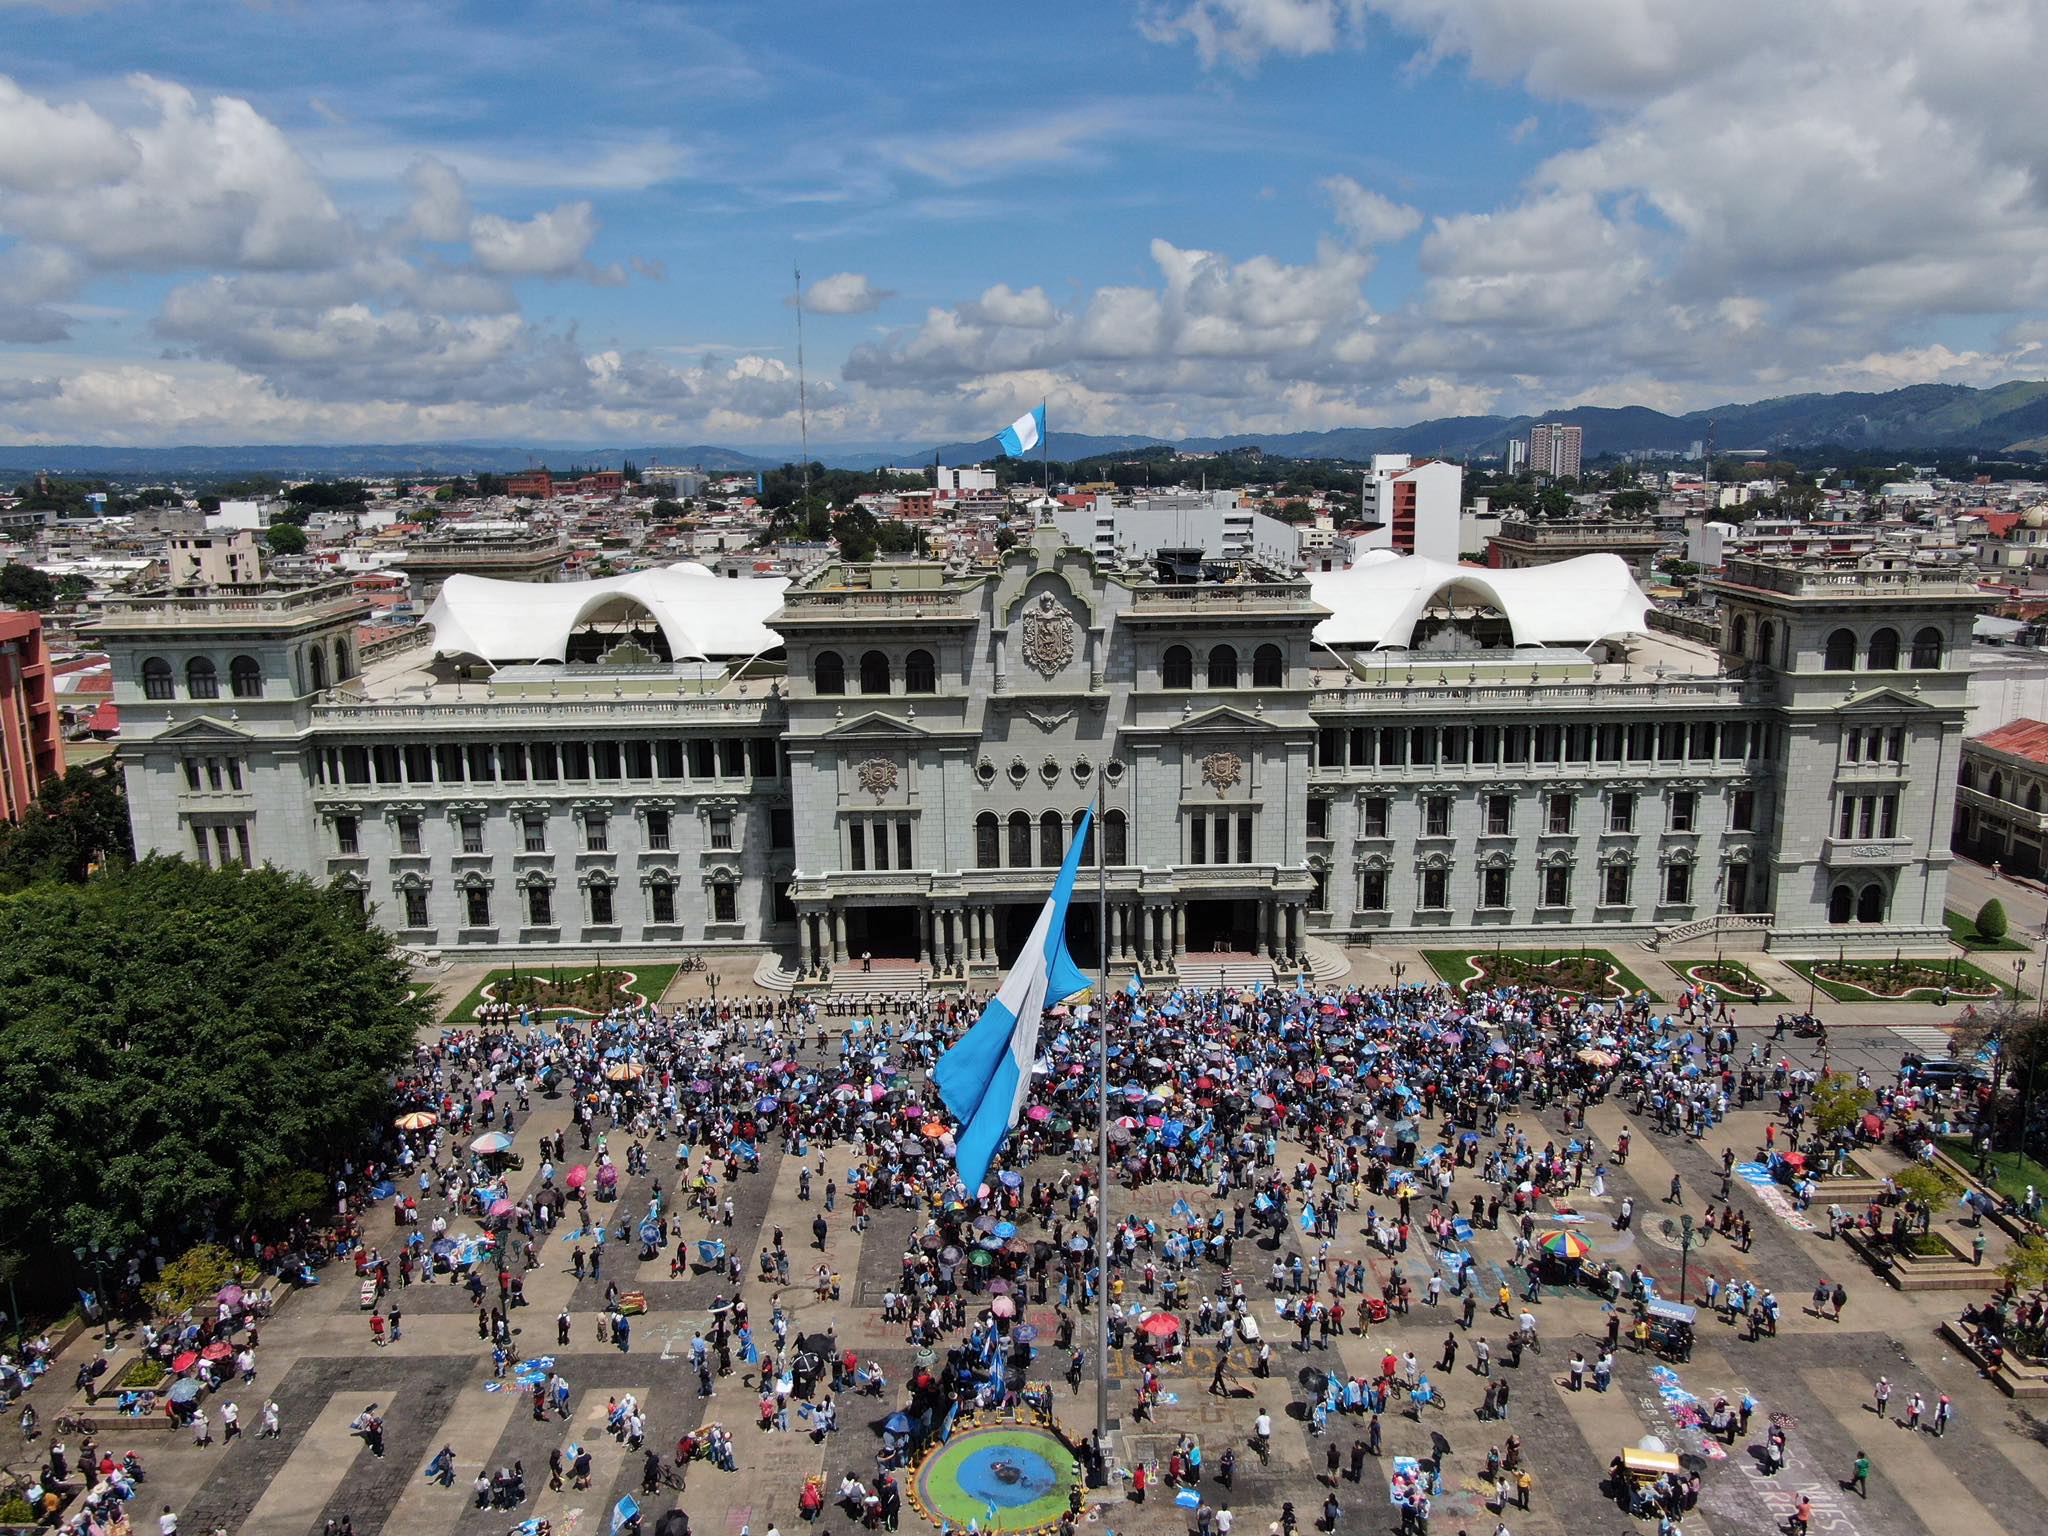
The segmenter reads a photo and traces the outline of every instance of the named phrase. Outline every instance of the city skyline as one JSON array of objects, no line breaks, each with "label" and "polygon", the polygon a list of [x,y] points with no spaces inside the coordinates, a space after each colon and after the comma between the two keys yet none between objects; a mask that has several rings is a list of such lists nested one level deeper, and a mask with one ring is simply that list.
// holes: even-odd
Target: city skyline
[{"label": "city skyline", "polygon": [[2043,133],[2022,95],[2048,58],[2048,32],[2021,4],[1924,5],[1878,37],[1838,3],[1791,15],[1759,3],[1706,14],[1637,3],[1505,8],[1489,0],[1184,0],[1059,11],[1041,31],[994,42],[936,9],[735,11],[647,6],[450,8],[425,18],[376,5],[228,9],[14,0],[0,109],[0,441],[122,444],[550,439],[787,443],[797,437],[793,269],[804,271],[812,441],[977,440],[1043,398],[1056,431],[1160,435],[1301,430],[1623,403],[1680,411],[1732,398],[2048,375],[2047,210],[2030,191]]}]

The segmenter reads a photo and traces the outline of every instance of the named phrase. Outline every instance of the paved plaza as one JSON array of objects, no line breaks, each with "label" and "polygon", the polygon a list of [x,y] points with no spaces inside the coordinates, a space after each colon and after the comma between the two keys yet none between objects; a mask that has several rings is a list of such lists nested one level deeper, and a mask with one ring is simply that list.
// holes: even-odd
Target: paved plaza
[{"label": "paved plaza", "polygon": [[[1695,1300],[1710,1276],[1771,1288],[1785,1309],[1779,1335],[1748,1343],[1743,1331],[1705,1317],[1690,1361],[1672,1366],[1621,1343],[1611,1391],[1569,1390],[1567,1364],[1575,1347],[1595,1359],[1608,1313],[1586,1293],[1547,1288],[1535,1305],[1542,1350],[1507,1364],[1508,1319],[1490,1311],[1510,1257],[1512,1222],[1473,1233],[1480,1302],[1468,1327],[1454,1292],[1428,1306],[1426,1245],[1384,1256],[1364,1241],[1360,1213],[1345,1212],[1331,1256],[1365,1259],[1373,1292],[1396,1270],[1416,1287],[1410,1312],[1304,1349],[1277,1313],[1270,1286],[1273,1257],[1315,1250],[1298,1226],[1238,1250],[1235,1267],[1273,1351],[1271,1376],[1255,1378],[1241,1344],[1233,1351],[1224,1395],[1211,1393],[1214,1340],[1197,1334],[1161,1376],[1162,1397],[1149,1419],[1133,1415],[1139,1367],[1127,1348],[1113,1360],[1112,1448],[1122,1470],[1149,1463],[1150,1490],[1140,1505],[1123,1482],[1093,1493],[1087,1521],[1121,1532],[1187,1531],[1197,1523],[1164,1476],[1181,1435],[1204,1448],[1200,1497],[1260,1533],[1288,1500],[1307,1529],[1334,1487],[1345,1532],[1399,1530],[1386,1485],[1397,1458],[1441,1458],[1432,1532],[1489,1535],[1502,1520],[1514,1536],[1653,1529],[1601,1491],[1611,1458],[1649,1434],[1706,1459],[1700,1505],[1683,1519],[1686,1534],[1769,1531],[1810,1496],[1817,1530],[1858,1535],[2042,1530],[2048,1490],[2048,1419],[1999,1392],[1937,1335],[1971,1293],[1898,1294],[1842,1245],[1801,1227],[1738,1181],[1735,1203],[1755,1224],[1749,1252],[1716,1235],[1684,1261]],[[100,1444],[142,1453],[150,1475],[130,1513],[144,1530],[171,1504],[183,1535],[313,1536],[344,1518],[359,1536],[498,1536],[523,1520],[545,1519],[554,1532],[605,1532],[617,1498],[640,1490],[642,1458],[605,1432],[607,1400],[630,1391],[647,1412],[649,1445],[669,1451],[684,1432],[718,1423],[734,1436],[737,1472],[693,1464],[685,1487],[643,1500],[649,1516],[680,1505],[698,1536],[796,1532],[805,1478],[872,1477],[882,1420],[899,1405],[913,1356],[902,1327],[881,1318],[919,1215],[891,1205],[854,1233],[842,1195],[821,1252],[809,1241],[824,1182],[800,1199],[800,1160],[764,1143],[758,1170],[740,1176],[730,1228],[677,1211],[683,1238],[723,1237],[740,1256],[757,1336],[777,1303],[791,1315],[792,1336],[826,1331],[889,1374],[887,1398],[845,1397],[837,1432],[823,1438],[758,1429],[759,1382],[743,1362],[700,1398],[687,1347],[727,1282],[716,1272],[671,1279],[668,1253],[642,1264],[635,1244],[613,1244],[600,1279],[571,1273],[571,1219],[548,1239],[513,1319],[522,1356],[551,1355],[574,1391],[568,1416],[534,1420],[525,1394],[496,1385],[468,1294],[452,1284],[393,1286],[403,1336],[376,1344],[345,1265],[284,1300],[262,1332],[257,1381],[222,1389],[251,1429],[268,1397],[281,1407],[282,1434],[195,1447],[189,1434],[101,1418]],[[1606,1155],[1606,1193],[1570,1197],[1595,1259],[1648,1272],[1665,1296],[1680,1290],[1679,1216],[1717,1195],[1723,1147],[1748,1160],[1763,1146],[1767,1114],[1752,1105],[1697,1142],[1659,1133],[1612,1097],[1592,1109],[1585,1129],[1607,1150],[1627,1131],[1632,1145],[1625,1166]],[[1380,1452],[1351,1480],[1352,1445],[1367,1433],[1364,1415],[1333,1415],[1319,1439],[1305,1409],[1304,1380],[1377,1375],[1385,1353],[1413,1352],[1447,1399],[1440,1409],[1388,1408]],[[1888,1074],[1908,1041],[1941,1019],[1934,1009],[1867,1008],[1834,1029],[1833,1064]],[[1093,1382],[1069,1389],[1053,1304],[1029,1298],[1019,1316],[1040,1330],[1035,1379],[1052,1382],[1062,1423],[1078,1438],[1094,1428]],[[1761,1404],[1749,1434],[1709,1451],[1686,1403],[1749,1393]],[[1534,1474],[1529,1508],[1496,1511],[1484,1464],[1514,1433]],[[598,1340],[596,1322],[607,1281],[648,1297],[626,1351]],[[538,1181],[537,1136],[570,1127],[567,1101],[537,1098],[515,1129],[529,1191]],[[1119,1187],[1112,1210],[1167,1222],[1177,1199],[1214,1204],[1190,1185]],[[514,1511],[475,1508],[470,1479],[518,1460],[530,1496]],[[1942,1438],[1895,1422],[1912,1393],[1953,1398],[1956,1419]],[[590,1487],[547,1488],[548,1453],[580,1443],[593,1453]],[[779,1227],[792,1254],[789,1286],[759,1281],[758,1257]],[[78,1339],[37,1393],[46,1417],[94,1338]],[[1768,1478],[1755,1451],[1771,1421],[1787,1427],[1788,1465]],[[1524,1109],[1508,1116],[1540,1142],[1570,1138],[1560,1117]],[[374,1456],[349,1425],[372,1402],[386,1422],[384,1455]],[[1822,1281],[1849,1292],[1842,1320],[1814,1316],[1808,1298]],[[645,1210],[648,1179],[627,1176],[610,1218]],[[1261,1465],[1248,1439],[1262,1408],[1275,1422],[1270,1465]],[[1479,1416],[1488,1381],[1510,1384],[1507,1422]],[[369,1215],[368,1241],[397,1252],[388,1201]],[[455,1485],[430,1483],[423,1470],[444,1445],[455,1454]],[[843,1277],[839,1300],[818,1300],[810,1276],[820,1262]],[[1874,1463],[1866,1498],[1843,1487],[1859,1450]],[[1742,1042],[1768,1035],[1766,1010],[1741,1010]],[[1871,1386],[1881,1374],[1894,1384],[1890,1417],[1873,1412]],[[853,1524],[829,1502],[815,1526],[844,1533]],[[1235,1451],[1236,1475],[1226,1490],[1214,1474],[1225,1451]],[[652,1174],[672,1185],[668,1148],[655,1147]],[[825,1153],[825,1168],[845,1183],[844,1148]],[[1384,958],[1362,959],[1355,980],[1371,985]],[[1480,1338],[1493,1350],[1490,1377],[1475,1373]],[[572,1342],[556,1346],[556,1316],[571,1314]],[[1766,1047],[1805,1061],[1806,1041]],[[1198,1296],[1215,1285],[1214,1265],[1198,1270]],[[1614,1226],[1623,1199],[1634,1201],[1628,1230]],[[1457,1190],[1468,1201],[1477,1174],[1463,1172]],[[1092,1313],[1077,1340],[1093,1351]],[[1676,1175],[1684,1204],[1666,1201]]]}]

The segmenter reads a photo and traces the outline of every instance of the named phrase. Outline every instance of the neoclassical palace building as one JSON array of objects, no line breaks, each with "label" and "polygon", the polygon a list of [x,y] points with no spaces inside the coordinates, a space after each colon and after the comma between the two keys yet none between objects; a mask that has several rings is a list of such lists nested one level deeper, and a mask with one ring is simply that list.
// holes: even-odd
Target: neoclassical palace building
[{"label": "neoclassical palace building", "polygon": [[450,576],[421,627],[356,649],[365,606],[345,583],[172,591],[112,599],[98,630],[114,664],[124,769],[138,846],[206,861],[264,861],[351,887],[405,943],[486,958],[545,951],[651,959],[721,947],[774,957],[762,971],[807,986],[868,957],[921,964],[934,984],[991,974],[1015,953],[1085,807],[1099,805],[1097,841],[1070,928],[1075,955],[1158,972],[1222,951],[1289,975],[1328,943],[1608,942],[1739,928],[1782,950],[1878,949],[1939,941],[1975,586],[1964,576],[1882,559],[1824,567],[1733,561],[1712,585],[1718,625],[1690,638],[1656,626],[1625,564],[1610,554],[1508,572],[1375,555],[1350,570],[1297,580],[1238,565],[1189,582],[1107,569],[1046,525],[995,568],[961,572],[918,561],[829,566],[798,582],[724,580],[695,565],[557,586]]}]

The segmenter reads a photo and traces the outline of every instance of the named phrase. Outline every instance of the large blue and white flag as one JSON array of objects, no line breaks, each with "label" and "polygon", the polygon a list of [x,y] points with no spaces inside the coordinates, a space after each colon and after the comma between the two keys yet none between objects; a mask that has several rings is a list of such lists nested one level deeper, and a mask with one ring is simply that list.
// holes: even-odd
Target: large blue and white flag
[{"label": "large blue and white flag", "polygon": [[1040,405],[997,434],[997,441],[1007,457],[1021,457],[1038,448],[1046,436],[1046,405]]},{"label": "large blue and white flag", "polygon": [[955,1164],[970,1196],[985,1182],[993,1159],[1022,1110],[1029,1089],[1043,1011],[1088,988],[1090,979],[1073,963],[1065,942],[1065,919],[1080,860],[1092,822],[1092,807],[1077,827],[1051,893],[1014,966],[974,1026],[940,1058],[932,1074],[946,1108],[962,1125],[956,1137]]}]

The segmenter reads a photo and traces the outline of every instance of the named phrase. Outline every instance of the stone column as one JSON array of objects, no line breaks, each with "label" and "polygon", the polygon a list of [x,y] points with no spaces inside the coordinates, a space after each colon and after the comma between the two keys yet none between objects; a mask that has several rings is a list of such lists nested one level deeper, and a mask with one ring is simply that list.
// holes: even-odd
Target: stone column
[{"label": "stone column", "polygon": [[1286,907],[1287,921],[1287,951],[1290,959],[1299,962],[1301,955],[1302,904],[1298,902],[1289,902]]},{"label": "stone column", "polygon": [[1118,905],[1112,904],[1107,911],[1108,931],[1104,941],[1107,963],[1114,963],[1121,957],[1122,937],[1122,908]]},{"label": "stone column", "polygon": [[1007,691],[1007,631],[996,630],[993,637],[994,645],[993,691],[999,693]]},{"label": "stone column", "polygon": [[927,907],[918,907],[915,921],[918,938],[918,960],[921,965],[930,965],[932,960],[932,934],[935,922],[934,915]]},{"label": "stone column", "polygon": [[1172,951],[1170,958],[1176,960],[1186,952],[1186,911],[1184,902],[1175,902],[1171,910],[1172,935],[1171,940]]},{"label": "stone column", "polygon": [[836,907],[830,912],[833,931],[833,960],[835,964],[843,964],[847,957],[847,928],[844,907]]},{"label": "stone column", "polygon": [[798,958],[799,975],[807,975],[812,967],[811,913],[799,913],[797,928],[799,941]]}]

